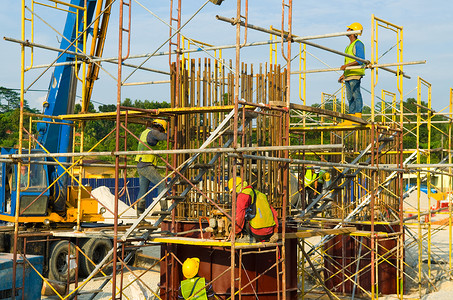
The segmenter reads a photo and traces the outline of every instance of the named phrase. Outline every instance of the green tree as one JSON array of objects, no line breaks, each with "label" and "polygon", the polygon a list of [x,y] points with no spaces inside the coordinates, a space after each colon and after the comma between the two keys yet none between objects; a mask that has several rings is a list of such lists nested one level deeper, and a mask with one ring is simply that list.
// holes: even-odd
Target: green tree
[{"label": "green tree", "polygon": [[[87,121],[85,125],[84,148],[86,150],[90,149],[102,140],[103,142],[96,146],[96,151],[110,151],[114,149],[116,142],[114,133],[104,140],[103,139],[113,130],[115,129],[115,120],[110,119],[110,120],[99,118],[100,119]],[[161,102],[145,100],[136,100],[132,101],[130,98],[126,98],[121,104],[121,106],[126,107],[145,109],[150,109],[169,108],[170,104],[166,102]],[[89,112],[98,112],[102,113],[116,112],[117,106],[112,104],[100,105],[97,111],[91,103],[89,107]],[[137,124],[129,123],[127,128],[138,137],[145,127],[141,124]],[[128,150],[135,150],[138,144],[137,140],[129,134],[125,134],[128,136],[127,145]],[[120,149],[124,149],[124,139],[119,139]],[[75,113],[79,113],[81,109],[80,105],[76,105],[75,109]],[[125,130],[120,129],[122,137]],[[166,148],[166,145],[161,145],[162,149]],[[112,158],[108,157],[104,159],[111,160]],[[77,132],[81,132],[79,128]],[[77,151],[80,149],[74,149]]]},{"label": "green tree", "polygon": [[[13,147],[18,145],[19,131],[20,101],[20,95],[17,91],[3,87],[0,87],[0,147]],[[35,109],[31,109],[28,104],[27,100],[24,99],[24,111],[27,112],[38,113],[39,111]]]},{"label": "green tree", "polygon": [[0,113],[0,147],[13,147],[18,144],[19,134],[19,109],[14,109],[16,110],[11,110]]},{"label": "green tree", "polygon": [[0,112],[4,113],[5,112],[13,110],[20,107],[20,94],[16,91],[4,87],[0,87]]}]

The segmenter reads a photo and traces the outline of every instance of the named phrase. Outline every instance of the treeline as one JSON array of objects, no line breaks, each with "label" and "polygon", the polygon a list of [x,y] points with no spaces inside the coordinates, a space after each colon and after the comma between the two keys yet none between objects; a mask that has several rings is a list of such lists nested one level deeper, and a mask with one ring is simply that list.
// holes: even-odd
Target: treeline
[{"label": "treeline", "polygon": [[[17,147],[19,138],[20,95],[18,92],[4,87],[0,87],[0,147]],[[88,151],[98,143],[94,151],[111,151],[115,149],[115,133],[111,134],[109,137],[105,138],[115,127],[115,121],[104,120],[86,121],[84,132],[84,151]],[[121,104],[122,106],[149,109],[170,108],[170,104],[166,102],[161,102],[145,100],[133,100],[126,98]],[[88,108],[88,112],[94,113],[116,112],[116,105],[111,104],[105,105],[99,105],[97,109],[91,102]],[[135,135],[140,136],[141,131],[144,130],[144,126],[140,124],[130,124],[128,127]],[[128,150],[136,150],[138,141],[129,135],[127,140]],[[26,99],[24,101],[24,111],[32,113],[41,113],[39,110],[30,108]],[[80,139],[81,126],[76,129],[76,134],[75,139]],[[81,112],[81,105],[76,103],[75,108],[75,114]],[[24,118],[24,126],[28,127],[28,120]],[[36,126],[32,129],[32,133],[36,135]],[[160,143],[162,148],[166,148],[165,143]],[[81,146],[76,146],[75,151],[79,151]],[[124,144],[124,140],[120,140],[121,148]],[[122,136],[124,136],[124,131],[122,130]]]},{"label": "treeline", "polygon": [[[19,128],[20,106],[20,95],[17,91],[9,89],[4,87],[0,87],[0,147],[13,147],[17,146],[19,138]],[[24,100],[24,111],[34,113],[39,113],[39,111],[35,109],[30,108],[27,100]]]},{"label": "treeline", "polygon": [[[436,163],[447,155],[443,149],[448,149],[449,119],[440,115],[434,115],[435,112],[427,108],[428,104],[423,100],[419,106],[415,98],[408,98],[403,102],[404,116],[404,135],[403,139],[404,149],[417,149],[417,129],[419,138],[419,149],[432,149],[431,162]],[[20,94],[16,91],[0,86],[0,147],[14,147],[18,145]],[[115,127],[115,121],[103,120],[87,121],[85,125],[84,151],[88,151],[98,143],[94,151],[112,151],[115,147],[115,133],[105,138]],[[121,104],[122,106],[149,109],[170,108],[170,103],[145,100],[133,100],[126,98]],[[96,109],[91,102],[87,112],[98,113],[112,112],[116,111],[116,104],[101,105]],[[307,131],[305,135],[305,144],[318,144],[321,137],[320,131]],[[140,124],[129,124],[127,128],[138,137],[145,126]],[[136,150],[138,141],[128,134],[127,150]],[[384,109],[386,117],[394,115],[399,118],[398,112],[395,113],[391,106],[387,104]],[[29,107],[27,100],[24,100],[24,111],[35,113],[41,113],[37,110]],[[433,124],[431,128],[431,141],[427,140],[429,135],[427,123],[429,118]],[[292,138],[291,144],[300,144],[303,140],[298,136]],[[331,143],[329,134],[323,134],[325,144]],[[333,110],[333,103],[328,103],[322,108]],[[379,103],[374,111],[377,116],[382,110]],[[75,113],[79,113],[82,109],[78,103],[75,107]],[[420,126],[417,128],[417,112],[421,117]],[[364,107],[364,114],[370,114],[370,107]],[[124,139],[120,139],[120,149],[124,149]],[[159,143],[160,148],[165,149],[166,143]],[[337,112],[341,106],[338,102],[336,108]],[[381,122],[381,115],[376,118]],[[120,136],[125,135],[122,129]],[[320,107],[319,103],[314,105],[316,107]],[[290,121],[297,122],[297,118]],[[427,161],[422,157],[422,162]],[[81,129],[77,128],[79,134]],[[80,150],[76,147],[75,151]]]},{"label": "treeline", "polygon": [[[417,149],[417,133],[419,137],[418,141],[420,149],[431,149],[431,163],[437,163],[446,157],[447,153],[444,149],[448,149],[449,137],[449,118],[441,115],[435,115],[436,111],[428,109],[428,103],[421,101],[420,105],[417,104],[417,100],[413,98],[408,98],[402,102],[404,115],[403,120],[404,131],[403,140],[403,148],[410,150]],[[375,119],[379,122],[383,121],[388,122],[394,120],[399,123],[400,113],[399,115],[400,107],[392,108],[390,103],[386,103],[385,107],[381,108],[382,103],[376,104],[375,115]],[[322,132],[315,130],[305,132],[305,144],[312,145],[319,144]],[[340,100],[335,105],[331,102],[326,104],[323,108],[329,110],[334,110],[339,111],[341,107]],[[331,136],[328,132],[324,132],[323,137],[324,144],[332,143],[330,140]],[[363,110],[363,115],[371,115],[371,109],[365,106]],[[421,158],[421,162],[426,164],[426,156],[427,152],[423,151]],[[428,120],[432,122],[431,129],[431,139],[428,140],[429,133],[428,124]],[[299,143],[303,139],[293,137],[291,143],[294,144]],[[292,118],[291,122],[295,123],[300,120]],[[314,104],[312,106],[321,108],[321,104]],[[314,120],[320,121],[320,117],[313,117]],[[419,114],[420,120],[416,119]]]},{"label": "treeline", "polygon": [[[86,122],[84,132],[84,151],[87,151],[99,143],[96,147],[94,151],[110,151],[114,150],[116,141],[114,131],[110,136],[106,137],[115,127],[115,120],[94,120]],[[145,109],[150,109],[169,108],[171,103],[145,100],[133,100],[127,98],[120,104],[125,107],[131,107]],[[116,105],[111,104],[107,105],[100,105],[96,111],[93,104],[89,103],[88,113],[99,113],[116,112]],[[128,124],[128,129],[138,137],[145,128],[143,124]],[[132,136],[126,133],[127,139],[127,150],[137,150],[138,141]],[[120,150],[124,150],[124,138],[119,138]],[[81,110],[81,105],[78,103],[75,107],[75,113],[79,113]],[[158,148],[166,149],[166,143],[159,143]],[[124,137],[125,133],[122,128],[119,134]],[[79,151],[78,146],[74,151]],[[80,128],[76,131],[80,133]]]}]

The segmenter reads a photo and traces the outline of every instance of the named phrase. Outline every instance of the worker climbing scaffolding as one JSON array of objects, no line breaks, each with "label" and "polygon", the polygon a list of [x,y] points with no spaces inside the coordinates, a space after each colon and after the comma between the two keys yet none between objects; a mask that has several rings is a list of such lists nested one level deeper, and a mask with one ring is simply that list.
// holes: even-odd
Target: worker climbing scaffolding
[{"label": "worker climbing scaffolding", "polygon": [[[137,213],[142,214],[146,207],[144,196],[148,191],[150,183],[158,184],[163,178],[157,169],[157,162],[158,160],[156,156],[151,154],[138,154],[135,159],[137,162],[137,171],[139,175],[139,181],[140,187],[138,196]],[[148,150],[146,144],[154,148],[158,143],[158,142],[167,140],[167,120],[156,119],[151,122],[147,122],[145,130],[140,134],[140,140],[137,151],[144,151]],[[163,182],[157,186],[157,195],[165,188],[165,183]],[[162,210],[167,210],[168,206],[166,199],[160,202]]]},{"label": "worker climbing scaffolding", "polygon": [[323,169],[317,166],[307,169],[305,173],[304,180],[305,193],[306,201],[306,207],[310,205],[314,199],[322,193],[325,183],[330,181],[330,173]]}]

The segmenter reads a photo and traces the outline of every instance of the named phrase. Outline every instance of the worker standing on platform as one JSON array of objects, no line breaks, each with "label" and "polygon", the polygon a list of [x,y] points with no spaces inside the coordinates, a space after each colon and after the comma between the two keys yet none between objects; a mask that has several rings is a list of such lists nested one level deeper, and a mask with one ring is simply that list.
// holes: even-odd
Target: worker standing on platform
[{"label": "worker standing on platform", "polygon": [[[244,181],[239,177],[231,178],[228,182],[228,188],[231,194],[233,190],[234,184],[236,184],[237,199],[236,202],[236,219],[235,234],[247,234],[258,242],[265,241],[269,241],[273,243],[278,241],[278,222],[277,213],[273,207],[269,205],[266,195],[256,190],[245,181]],[[246,240],[247,236],[243,239]]]},{"label": "worker standing on platform", "polygon": [[[349,57],[345,57],[344,64],[339,68],[344,71],[344,74],[340,76],[338,82],[345,83],[347,97],[349,105],[349,114],[361,118],[362,116],[363,101],[360,89],[361,78],[365,75],[365,68],[350,69],[346,69],[347,67],[358,66],[363,66],[363,62],[361,62]],[[348,35],[350,43],[345,49],[345,53],[349,55],[355,56],[364,60],[365,58],[365,51],[364,44],[358,39],[358,35]],[[350,25],[347,29],[347,31],[352,31],[363,30],[362,24],[355,22]]]},{"label": "worker standing on platform", "polygon": [[314,199],[316,199],[322,192],[324,185],[324,183],[330,180],[330,174],[326,170],[322,170],[320,167],[316,166],[312,168],[307,168],[305,175],[304,182],[306,198],[307,199],[306,206],[310,205]]},{"label": "worker standing on platform", "polygon": [[[137,205],[137,213],[142,214],[146,207],[145,198],[141,199],[146,193],[148,191],[150,182],[156,184],[160,182],[163,178],[157,169],[157,164],[158,160],[156,156],[151,154],[138,154],[135,159],[137,162],[137,171],[139,175],[139,185],[140,185],[138,197],[139,201]],[[152,147],[156,146],[159,141],[167,140],[167,121],[160,119],[156,119],[151,122],[147,121],[146,126],[147,128],[140,134],[140,140],[137,151],[145,151],[150,150],[143,144],[146,144]],[[158,196],[165,187],[165,183],[163,181],[157,188]],[[161,209],[166,210],[168,209],[166,200],[161,200]]]},{"label": "worker standing on platform", "polygon": [[205,285],[206,285],[205,278],[195,276],[198,274],[200,262],[199,258],[193,257],[195,258],[187,258],[184,262],[182,268],[183,274],[186,279],[181,282],[180,290],[181,294],[184,299],[196,299],[205,300],[215,295],[212,291],[212,287],[210,284],[206,290]]}]

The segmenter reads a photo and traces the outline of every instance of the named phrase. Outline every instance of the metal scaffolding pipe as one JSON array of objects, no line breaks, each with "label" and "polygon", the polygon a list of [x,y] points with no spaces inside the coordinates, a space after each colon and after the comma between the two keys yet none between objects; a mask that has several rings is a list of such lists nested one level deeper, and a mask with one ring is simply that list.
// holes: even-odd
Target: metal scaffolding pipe
[{"label": "metal scaffolding pipe", "polygon": [[211,153],[220,153],[238,152],[273,151],[288,150],[293,151],[316,150],[322,150],[339,149],[343,148],[343,144],[332,144],[330,145],[305,145],[283,146],[248,147],[226,148],[193,149],[179,149],[159,150],[133,151],[91,152],[67,153],[52,153],[48,154],[46,153],[24,154],[20,155],[18,154],[0,155],[0,159],[9,159],[13,160],[23,158],[59,157],[97,156],[106,156],[127,155],[150,154],[158,155],[171,154],[178,154]]},{"label": "metal scaffolding pipe", "polygon": [[[405,171],[414,169],[414,170],[432,167],[443,168],[448,168],[453,167],[453,164],[418,164],[416,165],[412,164],[403,166]],[[75,165],[84,167],[88,166],[93,167],[114,167],[114,164],[109,164],[87,163],[83,162]],[[72,166],[72,163],[60,163],[48,161],[33,161],[33,164],[51,165],[55,165]],[[395,170],[397,164],[380,164],[380,170]],[[440,174],[449,176],[453,176],[448,173],[434,170],[423,170],[423,172],[435,174]],[[0,158],[0,162],[10,163],[15,162],[19,159],[16,158],[12,159],[8,159]],[[39,157],[51,157],[53,154],[45,154]],[[137,165],[127,165],[126,168],[135,168]],[[139,154],[148,154],[152,151],[143,151]],[[319,165],[319,161],[312,161]],[[124,155],[126,152],[117,152]],[[157,168],[166,168],[161,166],[157,166]],[[127,152],[128,153],[137,153],[137,151],[133,152]],[[77,152],[77,156],[81,156]],[[218,152],[217,150],[212,152]],[[72,155],[66,155],[69,156],[74,156]],[[23,154],[23,156],[27,154]]]},{"label": "metal scaffolding pipe", "polygon": [[[398,168],[392,168],[376,167],[368,166],[357,164],[341,163],[337,163],[318,161],[307,160],[295,159],[288,159],[284,158],[272,157],[252,155],[246,155],[248,154],[240,156],[243,158],[254,159],[259,160],[274,161],[290,163],[301,164],[307,164],[331,167],[349,168],[358,169],[376,170],[392,172],[403,172],[407,170]],[[230,156],[235,157],[240,157],[236,154],[229,154]]]},{"label": "metal scaffolding pipe", "polygon": [[[424,60],[420,61],[415,61],[398,63],[378,64],[373,65],[372,63],[368,66],[365,67],[369,69],[375,68],[379,68],[397,66],[410,65],[421,64],[425,64],[427,60]],[[336,71],[340,71],[340,68],[328,68],[326,69],[318,69],[302,71],[292,71],[291,74],[301,74],[314,73],[327,72]],[[358,66],[354,66],[352,67],[348,67],[345,69],[359,69],[363,67]]]},{"label": "metal scaffolding pipe", "polygon": [[[371,62],[370,61],[362,59],[358,57],[351,55],[349,55],[343,52],[320,45],[310,42],[302,38],[296,40],[299,42],[314,47],[334,53],[342,56],[351,58],[363,63],[367,65]],[[278,31],[268,29],[257,26],[251,24],[247,24],[247,27],[253,29],[278,36],[281,36],[281,33]],[[216,15],[218,16],[215,17],[219,20],[231,23],[231,24],[235,24],[236,23],[236,19],[232,18],[228,18]],[[360,33],[360,31],[349,31],[348,34],[356,34]],[[244,22],[242,21],[238,23],[242,26],[246,26]],[[295,41],[293,38],[292,41]],[[286,35],[282,36],[286,37]]]},{"label": "metal scaffolding pipe", "polygon": [[[211,51],[229,49],[233,49],[237,46],[234,43],[229,45],[213,46],[206,47],[202,47],[191,49],[183,49],[171,51],[166,51],[158,52],[153,55],[152,56],[163,56],[181,54],[187,54],[206,51]],[[341,32],[328,34],[298,37],[293,38],[293,41],[308,40],[326,38],[343,36],[348,35],[353,33],[357,33],[360,31],[348,31],[346,32]],[[281,44],[282,40],[278,39],[276,40],[272,40],[253,42],[241,44],[242,47],[256,46],[260,46],[274,44]],[[32,46],[39,47],[44,49],[53,50],[57,50],[61,51],[61,49],[54,48],[38,44],[27,42],[29,41],[24,42],[13,38],[4,37],[5,40],[18,43],[25,43],[26,46]],[[90,57],[90,62],[101,62],[105,61],[117,64],[117,57],[102,58],[93,56],[94,57]],[[127,59],[133,59],[150,57],[151,55],[148,52],[147,54],[131,55]],[[48,65],[38,65],[31,68],[42,68]],[[74,55],[88,57],[86,54],[84,55],[81,53],[74,53]],[[53,66],[63,65],[71,63],[59,63],[57,64],[53,64]],[[133,67],[133,65],[128,65],[123,63],[123,65]]]},{"label": "metal scaffolding pipe", "polygon": [[[39,65],[30,67],[30,69],[49,68],[47,67],[53,66],[70,65],[77,64],[81,64],[85,61],[86,62],[99,62],[104,61],[110,63],[117,64],[117,58],[113,59],[102,59],[95,56],[90,56],[84,53],[77,52],[71,51],[65,50],[67,51],[62,51],[62,49],[43,45],[41,44],[33,43],[28,41],[22,41],[14,38],[4,37],[4,40],[21,44],[28,47],[35,47],[57,52],[64,52],[81,58],[81,60],[76,62],[55,63],[53,64]],[[170,73],[168,72],[150,68],[147,68],[142,66],[138,66],[123,62],[123,66],[125,66],[133,68],[137,68],[142,70],[149,71],[166,75],[170,75]]]}]

